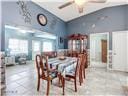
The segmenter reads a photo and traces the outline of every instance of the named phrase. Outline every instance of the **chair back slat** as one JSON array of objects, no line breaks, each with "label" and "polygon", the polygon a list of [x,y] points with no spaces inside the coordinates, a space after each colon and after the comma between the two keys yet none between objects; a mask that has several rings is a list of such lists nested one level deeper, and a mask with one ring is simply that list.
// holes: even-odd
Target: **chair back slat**
[{"label": "chair back slat", "polygon": [[82,66],[84,69],[87,65],[87,54],[83,54],[83,57],[82,62],[83,64]]},{"label": "chair back slat", "polygon": [[48,56],[44,56],[43,54],[42,59],[43,64],[45,67],[45,77],[49,77],[49,71],[48,60]]},{"label": "chair back slat", "polygon": [[76,70],[75,71],[75,75],[78,75],[81,68],[82,60],[82,54],[79,54],[77,61]]},{"label": "chair back slat", "polygon": [[48,62],[47,57],[39,55],[36,55],[36,65],[38,76],[39,77],[44,77],[45,78],[49,76],[48,73],[49,73],[48,68]]}]

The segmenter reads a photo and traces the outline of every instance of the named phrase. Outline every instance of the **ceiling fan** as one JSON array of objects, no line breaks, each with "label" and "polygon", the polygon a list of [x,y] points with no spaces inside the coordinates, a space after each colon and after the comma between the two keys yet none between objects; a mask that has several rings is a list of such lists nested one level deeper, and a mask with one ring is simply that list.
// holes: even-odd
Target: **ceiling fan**
[{"label": "ceiling fan", "polygon": [[87,3],[105,3],[107,1],[105,0],[74,0],[70,1],[58,7],[60,9],[62,9],[74,3],[77,5],[79,13],[83,13],[84,4]]}]

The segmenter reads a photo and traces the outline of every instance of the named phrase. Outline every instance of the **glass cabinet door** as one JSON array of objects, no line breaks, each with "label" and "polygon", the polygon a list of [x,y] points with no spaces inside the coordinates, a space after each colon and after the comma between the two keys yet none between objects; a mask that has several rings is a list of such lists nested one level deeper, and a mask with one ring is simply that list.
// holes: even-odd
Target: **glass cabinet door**
[{"label": "glass cabinet door", "polygon": [[87,40],[85,39],[82,40],[82,39],[78,40],[69,40],[68,43],[68,49],[74,51],[79,52],[77,53],[83,52],[86,48],[87,44]]},{"label": "glass cabinet door", "polygon": [[71,50],[72,49],[71,40],[69,40],[68,43],[68,49]]}]

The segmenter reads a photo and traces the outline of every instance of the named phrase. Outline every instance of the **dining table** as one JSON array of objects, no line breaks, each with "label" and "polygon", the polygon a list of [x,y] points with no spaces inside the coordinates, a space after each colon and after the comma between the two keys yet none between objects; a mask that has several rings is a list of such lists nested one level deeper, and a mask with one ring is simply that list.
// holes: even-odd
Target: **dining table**
[{"label": "dining table", "polygon": [[77,58],[75,57],[66,57],[63,59],[61,59],[58,57],[54,58],[52,58],[48,59],[48,63],[51,68],[56,69],[64,78],[65,76],[65,74],[72,70],[75,70],[77,62]]},{"label": "dining table", "polygon": [[62,83],[63,91],[63,95],[64,93],[65,79],[66,74],[70,72],[72,70],[74,70],[75,71],[77,63],[77,58],[75,57],[65,57],[64,59],[60,59],[60,57],[55,57],[57,58],[52,58],[48,59],[48,63],[51,68],[56,69],[59,74],[59,78],[61,79]]}]

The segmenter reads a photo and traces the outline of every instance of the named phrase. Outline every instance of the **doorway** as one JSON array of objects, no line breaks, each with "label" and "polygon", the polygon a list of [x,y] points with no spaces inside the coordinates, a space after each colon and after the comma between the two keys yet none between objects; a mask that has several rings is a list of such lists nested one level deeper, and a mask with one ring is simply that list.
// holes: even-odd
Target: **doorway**
[{"label": "doorway", "polygon": [[107,63],[107,40],[103,40],[102,38],[101,43],[101,55],[102,53],[101,58],[103,63]]},{"label": "doorway", "polygon": [[126,31],[122,32],[124,31],[119,31],[121,32],[113,32],[112,35],[112,44],[113,56],[112,54],[113,62],[112,60],[113,63],[113,67],[112,65],[113,69],[113,70],[124,71],[128,72],[128,32]]},{"label": "doorway", "polygon": [[108,59],[109,55],[108,57],[109,53],[108,55],[109,49],[109,33],[96,33],[94,34],[90,34],[90,66],[93,67],[106,67],[107,69],[107,64],[109,60]]},{"label": "doorway", "polygon": [[33,40],[32,43],[32,60],[35,60],[36,55],[39,54],[40,54],[41,50],[39,49],[41,49],[40,45],[42,45],[40,43],[42,42]]}]

